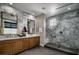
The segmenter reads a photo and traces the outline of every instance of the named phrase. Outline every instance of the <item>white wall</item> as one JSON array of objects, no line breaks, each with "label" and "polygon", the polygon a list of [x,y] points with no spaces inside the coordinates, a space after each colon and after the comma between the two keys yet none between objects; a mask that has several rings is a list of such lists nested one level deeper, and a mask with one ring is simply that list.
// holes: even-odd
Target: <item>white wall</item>
[{"label": "white wall", "polygon": [[45,40],[45,22],[46,18],[45,15],[40,15],[36,17],[36,33],[40,35],[40,46],[44,46],[45,43],[49,41]]}]

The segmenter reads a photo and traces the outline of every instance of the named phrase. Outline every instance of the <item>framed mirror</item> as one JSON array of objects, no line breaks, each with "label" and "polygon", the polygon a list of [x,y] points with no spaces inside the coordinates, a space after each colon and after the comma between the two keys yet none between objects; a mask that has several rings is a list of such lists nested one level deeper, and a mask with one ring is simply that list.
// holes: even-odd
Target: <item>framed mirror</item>
[{"label": "framed mirror", "polygon": [[35,34],[35,20],[32,20],[28,19],[27,24],[28,30],[28,34]]}]

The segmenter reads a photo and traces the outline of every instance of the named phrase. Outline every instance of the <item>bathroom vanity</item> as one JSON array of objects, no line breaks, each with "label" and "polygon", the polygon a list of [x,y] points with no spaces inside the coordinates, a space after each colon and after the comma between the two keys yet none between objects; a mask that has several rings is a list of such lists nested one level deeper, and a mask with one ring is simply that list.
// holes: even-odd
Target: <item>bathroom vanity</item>
[{"label": "bathroom vanity", "polygon": [[[26,21],[26,17],[29,18],[27,16],[23,16],[15,15],[14,14],[2,11],[1,13],[0,11],[0,52],[1,56],[3,53],[4,55],[7,54],[5,55],[10,54],[16,54],[21,52],[25,50],[31,49],[31,48],[39,46],[40,42],[40,36],[35,34],[35,20],[31,19],[27,19]],[[26,32],[25,30],[25,34],[27,34],[27,35],[24,36],[19,34],[24,34],[23,33],[23,30],[20,28],[23,28],[24,26],[27,30],[27,33]],[[16,35],[18,34],[20,35],[17,36],[13,36]],[[33,35],[34,34],[36,35]]]},{"label": "bathroom vanity", "polygon": [[39,46],[40,42],[40,36],[38,35],[31,35],[33,36],[29,35],[31,36],[21,37],[11,38],[1,39],[0,42],[0,54],[3,55],[8,55],[17,54],[25,50],[26,50]]}]

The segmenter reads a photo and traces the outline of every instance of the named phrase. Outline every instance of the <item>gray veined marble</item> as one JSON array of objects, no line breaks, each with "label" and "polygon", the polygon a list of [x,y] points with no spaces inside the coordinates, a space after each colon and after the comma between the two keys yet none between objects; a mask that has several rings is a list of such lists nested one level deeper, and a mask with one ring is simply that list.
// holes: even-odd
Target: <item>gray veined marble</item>
[{"label": "gray veined marble", "polygon": [[[69,18],[69,16],[65,16],[65,14],[49,18],[46,20],[46,24],[47,26],[46,26],[46,37],[49,38],[49,40],[51,43],[57,44],[62,46],[69,47],[69,48],[75,48],[75,49],[79,49],[79,17],[73,17],[73,16],[70,16],[71,18]],[[49,22],[48,22],[49,20],[53,20],[55,18],[57,19],[56,21],[57,21],[57,25],[56,26],[52,26],[52,28],[49,27],[50,24],[49,24]],[[72,12],[69,12],[68,14],[66,13],[67,15],[71,15],[72,14]],[[73,11],[74,12],[74,11]],[[75,13],[74,13],[75,14]],[[58,18],[59,17],[59,18]],[[67,18],[68,17],[68,18]]]}]

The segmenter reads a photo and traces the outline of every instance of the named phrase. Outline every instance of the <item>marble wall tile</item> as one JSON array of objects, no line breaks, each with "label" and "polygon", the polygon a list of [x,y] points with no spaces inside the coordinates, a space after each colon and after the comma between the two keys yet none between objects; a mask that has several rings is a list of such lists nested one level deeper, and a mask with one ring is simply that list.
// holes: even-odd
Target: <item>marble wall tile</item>
[{"label": "marble wall tile", "polygon": [[[49,38],[49,40],[51,43],[54,43],[62,46],[61,46],[70,47],[70,48],[76,48],[76,49],[79,49],[79,17],[74,17],[77,13],[74,13],[75,15],[74,16],[73,15],[69,17],[69,16],[67,17],[68,14],[71,15],[71,14],[74,14],[70,12],[65,16],[65,14],[59,16],[58,17],[61,17],[59,19],[57,19],[57,16],[49,18],[46,20],[46,24],[47,26],[46,26],[46,38]],[[58,22],[56,26],[52,26],[52,28],[49,27],[49,22],[48,22],[49,20],[53,20],[53,18],[56,18],[57,19],[57,22]],[[73,12],[75,12],[74,10]],[[62,17],[62,16],[64,16]],[[64,17],[64,18],[63,17]]]}]

